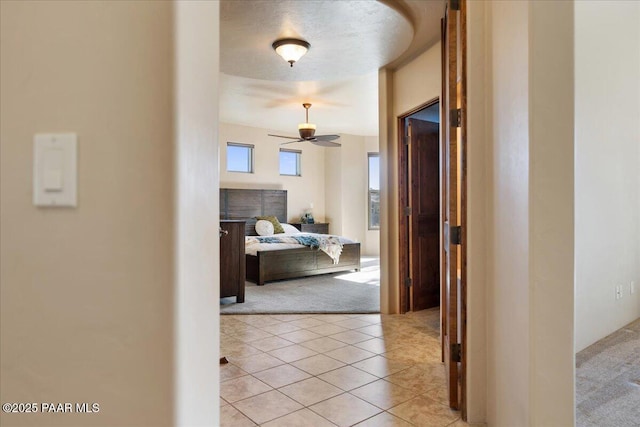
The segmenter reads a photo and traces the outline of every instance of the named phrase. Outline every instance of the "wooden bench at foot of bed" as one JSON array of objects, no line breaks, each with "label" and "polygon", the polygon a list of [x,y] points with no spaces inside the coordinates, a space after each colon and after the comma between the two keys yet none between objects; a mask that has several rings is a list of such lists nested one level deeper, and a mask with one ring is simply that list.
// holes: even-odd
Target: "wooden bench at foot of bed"
[{"label": "wooden bench at foot of bed", "polygon": [[329,273],[352,270],[360,271],[360,243],[343,244],[343,250],[338,264],[334,264],[331,258],[323,252],[316,249],[307,248],[264,251],[259,251],[256,256],[246,254],[246,279],[259,285],[263,285],[269,281],[296,278]]}]

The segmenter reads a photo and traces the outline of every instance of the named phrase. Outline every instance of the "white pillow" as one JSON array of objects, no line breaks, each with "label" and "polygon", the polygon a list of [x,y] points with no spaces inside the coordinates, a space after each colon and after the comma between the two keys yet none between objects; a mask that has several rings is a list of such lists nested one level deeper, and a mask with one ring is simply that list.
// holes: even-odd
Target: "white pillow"
[{"label": "white pillow", "polygon": [[295,234],[300,233],[300,229],[299,231],[297,228],[290,224],[285,223],[281,223],[281,225],[283,228],[285,234]]},{"label": "white pillow", "polygon": [[263,236],[270,236],[274,234],[274,228],[273,224],[269,221],[263,220],[258,220],[255,225],[255,228],[258,235]]}]

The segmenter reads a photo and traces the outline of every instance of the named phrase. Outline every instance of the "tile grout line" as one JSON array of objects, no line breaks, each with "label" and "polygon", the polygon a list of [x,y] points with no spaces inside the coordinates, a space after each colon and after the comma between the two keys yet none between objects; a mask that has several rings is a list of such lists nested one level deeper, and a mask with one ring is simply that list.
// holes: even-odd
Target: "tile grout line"
[{"label": "tile grout line", "polygon": [[[360,423],[384,413],[411,423],[399,415],[391,414],[389,410],[406,403],[416,398],[421,397],[427,398],[439,406],[444,406],[447,410],[449,406],[424,395],[440,386],[435,385],[427,390],[418,391],[390,381],[387,378],[415,367],[419,367],[420,363],[412,360],[406,362],[406,366],[397,371],[389,372],[386,376],[381,376],[352,365],[378,357],[393,361],[386,354],[400,349],[402,346],[396,349],[391,348],[383,353],[368,350],[357,346],[358,344],[375,339],[383,340],[385,333],[392,333],[402,329],[407,329],[412,334],[423,333],[425,337],[437,338],[430,335],[439,331],[421,322],[415,318],[409,318],[410,322],[400,325],[400,321],[392,323],[380,334],[372,335],[359,329],[375,326],[384,329],[382,315],[372,323],[370,313],[358,316],[352,316],[347,319],[339,319],[341,315],[333,316],[331,320],[325,320],[320,316],[309,316],[302,318],[297,318],[290,321],[282,320],[286,316],[280,316],[280,319],[271,318],[280,323],[271,323],[261,327],[255,326],[261,322],[253,320],[248,322],[250,314],[243,318],[231,319],[237,321],[242,322],[244,326],[237,326],[238,331],[248,328],[254,328],[268,334],[268,336],[247,341],[236,338],[233,321],[230,325],[222,325],[229,333],[224,334],[231,339],[235,339],[258,353],[236,357],[248,359],[256,356],[265,355],[278,360],[282,364],[271,367],[267,367],[251,373],[247,372],[239,365],[234,364],[231,358],[231,364],[246,373],[241,376],[224,380],[229,381],[244,377],[251,377],[271,389],[233,402],[225,402],[243,415],[255,422],[249,415],[241,411],[235,404],[275,390],[303,407],[285,415],[274,417],[271,421],[286,416],[306,408],[331,423],[330,420],[315,411],[310,407],[340,396],[347,395],[362,401],[378,410],[376,414],[358,421]],[[376,404],[351,393],[356,390],[372,384],[379,381],[385,381],[394,386],[414,393],[413,397],[398,403],[387,409],[383,408]],[[340,393],[315,402],[308,406],[281,391],[282,388],[311,379],[316,379],[339,389]],[[376,378],[355,387],[345,390],[338,386],[319,377],[346,367],[352,368],[361,373]],[[254,375],[268,370],[285,366],[290,366],[310,376],[275,388]],[[321,355],[345,365],[315,374],[292,365],[297,362]],[[288,362],[268,353],[292,347],[296,345],[317,353],[313,355]],[[368,352],[372,355],[361,359],[355,360],[349,363],[327,354],[341,349],[353,349]],[[323,323],[306,326],[292,325],[300,329],[278,332],[270,332],[263,329],[310,318],[317,320]],[[340,347],[327,350],[319,351],[313,348],[304,346],[305,342],[327,337],[340,343]],[[252,342],[276,337],[291,343],[282,347],[278,347],[265,351],[251,345]],[[292,342],[280,336],[297,331],[306,331],[320,335],[319,337],[297,342]],[[365,339],[352,342],[345,342],[331,336],[349,332],[355,332],[369,336]],[[352,322],[350,327],[335,324],[367,315],[370,321],[360,320],[367,324],[354,327]],[[338,332],[321,333],[309,329],[320,328],[325,325],[333,325],[346,329]],[[457,423],[458,418],[447,425]]]}]

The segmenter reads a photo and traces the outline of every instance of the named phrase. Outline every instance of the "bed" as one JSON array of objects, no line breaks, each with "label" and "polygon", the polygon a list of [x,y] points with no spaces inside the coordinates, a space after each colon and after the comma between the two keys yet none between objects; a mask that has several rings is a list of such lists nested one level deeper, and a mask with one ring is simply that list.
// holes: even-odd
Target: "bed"
[{"label": "bed", "polygon": [[[360,242],[342,243],[342,252],[337,263],[326,254],[316,248],[300,247],[276,250],[258,250],[255,255],[246,254],[246,279],[261,286],[270,281],[297,278],[344,271],[360,270]],[[221,219],[246,221],[245,236],[258,236],[255,229],[256,217],[261,216],[273,215],[281,222],[286,223],[287,217],[287,190],[221,189],[220,194]]]}]

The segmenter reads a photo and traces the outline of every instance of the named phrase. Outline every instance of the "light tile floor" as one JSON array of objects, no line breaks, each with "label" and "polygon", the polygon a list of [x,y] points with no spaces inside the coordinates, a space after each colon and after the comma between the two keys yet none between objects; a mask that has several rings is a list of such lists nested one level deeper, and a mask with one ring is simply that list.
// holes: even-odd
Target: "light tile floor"
[{"label": "light tile floor", "polygon": [[226,427],[256,426],[283,427],[364,426],[368,427],[389,426],[447,426],[458,427],[468,425],[460,420],[459,412],[451,410],[447,403],[444,365],[440,362],[439,323],[439,310],[434,309],[403,315],[354,314],[342,315],[221,315],[221,355],[226,356],[230,363],[220,367],[221,383],[221,424]]}]

